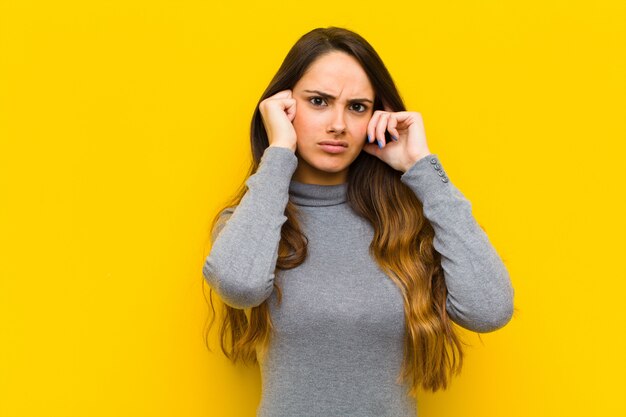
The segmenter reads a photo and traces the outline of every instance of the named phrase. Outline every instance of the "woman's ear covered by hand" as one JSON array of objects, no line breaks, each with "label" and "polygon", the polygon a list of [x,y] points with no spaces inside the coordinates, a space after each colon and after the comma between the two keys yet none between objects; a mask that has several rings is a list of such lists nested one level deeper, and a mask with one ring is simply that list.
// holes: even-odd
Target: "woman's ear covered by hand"
[{"label": "woman's ear covered by hand", "polygon": [[296,101],[292,96],[292,90],[283,90],[265,99],[259,104],[259,108],[269,141],[269,146],[276,146],[285,147],[291,149],[295,152],[297,143],[296,133],[292,123],[296,114]]},{"label": "woman's ear covered by hand", "polygon": [[[371,118],[367,128],[368,141],[362,150],[377,157],[398,171],[405,172],[419,159],[431,154],[428,148],[423,121],[420,113],[405,111],[396,112],[376,110]],[[394,141],[386,143],[385,136],[385,131],[389,131]]]}]

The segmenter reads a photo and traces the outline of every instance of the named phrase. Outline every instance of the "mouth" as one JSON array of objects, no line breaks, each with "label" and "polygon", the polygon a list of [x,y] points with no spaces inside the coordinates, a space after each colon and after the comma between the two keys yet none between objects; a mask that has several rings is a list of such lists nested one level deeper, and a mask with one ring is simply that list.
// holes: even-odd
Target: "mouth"
[{"label": "mouth", "polygon": [[327,141],[322,141],[318,143],[322,150],[329,153],[335,154],[340,153],[346,151],[348,147],[348,143],[344,141],[337,141],[325,140]]}]

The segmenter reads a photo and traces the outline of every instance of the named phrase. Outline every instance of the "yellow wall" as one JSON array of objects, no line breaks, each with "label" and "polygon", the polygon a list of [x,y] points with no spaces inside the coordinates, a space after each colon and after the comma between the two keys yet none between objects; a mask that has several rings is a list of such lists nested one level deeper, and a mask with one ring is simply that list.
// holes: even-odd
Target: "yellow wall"
[{"label": "yellow wall", "polygon": [[208,309],[203,298],[201,269],[208,246],[208,228],[214,212],[243,179],[249,162],[248,129],[253,107],[291,45],[305,32],[317,26],[348,26],[368,39],[387,63],[410,109],[423,114],[430,150],[439,155],[451,179],[472,202],[475,215],[508,265],[516,292],[517,315],[505,329],[481,336],[466,331],[470,347],[463,372],[446,392],[420,395],[419,417],[584,416],[625,416],[625,293],[626,131],[626,11],[624,1],[520,1],[292,2],[243,5],[226,1],[54,1],[0,0],[0,416],[252,416],[260,398],[259,370],[233,366],[222,356],[206,352],[201,332]]}]

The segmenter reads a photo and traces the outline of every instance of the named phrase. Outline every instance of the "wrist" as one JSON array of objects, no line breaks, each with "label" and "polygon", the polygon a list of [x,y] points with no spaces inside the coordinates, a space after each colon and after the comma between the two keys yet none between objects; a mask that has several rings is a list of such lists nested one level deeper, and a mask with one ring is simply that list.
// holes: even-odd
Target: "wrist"
[{"label": "wrist", "polygon": [[296,148],[295,145],[293,146],[289,144],[275,143],[271,144],[270,143],[269,147],[278,147],[290,149],[291,151],[295,152]]},{"label": "wrist", "polygon": [[414,165],[420,160],[430,155],[432,155],[432,153],[428,152],[427,153],[421,154],[414,157],[408,159],[408,161],[405,165],[403,171],[404,172],[406,172]]}]

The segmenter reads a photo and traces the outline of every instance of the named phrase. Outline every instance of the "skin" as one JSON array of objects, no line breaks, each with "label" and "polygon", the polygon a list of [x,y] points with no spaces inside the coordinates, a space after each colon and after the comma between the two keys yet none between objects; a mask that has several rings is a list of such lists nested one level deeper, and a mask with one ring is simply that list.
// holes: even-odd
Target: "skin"
[{"label": "skin", "polygon": [[[346,182],[349,166],[357,157],[364,147],[368,124],[373,113],[374,90],[365,72],[357,61],[350,55],[340,52],[332,52],[316,59],[292,90],[297,109],[293,124],[297,138],[297,146],[298,166],[292,179],[300,182],[331,185]],[[347,150],[338,154],[327,153],[318,143],[323,140],[343,140],[347,142]],[[336,98],[325,98],[312,91],[319,91]],[[366,99],[361,101],[349,102],[355,99]]]},{"label": "skin", "polygon": [[[379,158],[395,169],[404,172],[420,159],[430,154],[427,144],[421,114],[414,112],[393,112],[388,109],[373,112],[374,90],[365,72],[356,59],[342,51],[332,51],[317,58],[311,65],[292,90],[284,90],[262,101],[259,107],[271,146],[286,147],[294,151],[298,159],[298,166],[292,179],[308,184],[333,185],[346,182],[349,167],[362,150]],[[319,143],[324,140],[343,140],[348,148],[342,153],[335,154],[324,151]],[[396,142],[385,143],[385,130],[389,131]],[[335,97],[326,97],[319,92]]]}]

